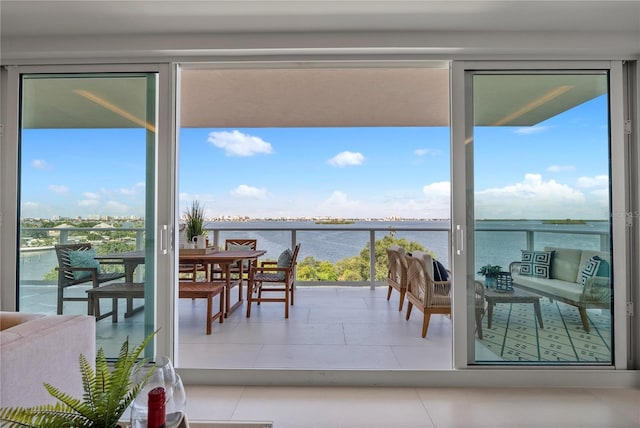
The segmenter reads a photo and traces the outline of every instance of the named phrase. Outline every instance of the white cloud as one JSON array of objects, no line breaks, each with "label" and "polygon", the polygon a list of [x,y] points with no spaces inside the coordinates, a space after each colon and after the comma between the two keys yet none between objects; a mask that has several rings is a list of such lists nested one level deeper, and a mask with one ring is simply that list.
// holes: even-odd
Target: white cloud
[{"label": "white cloud", "polygon": [[532,126],[528,127],[525,127],[519,128],[514,131],[516,134],[527,135],[542,133],[547,131],[551,128],[547,126]]},{"label": "white cloud", "polygon": [[451,214],[450,206],[451,184],[447,181],[440,182],[436,182],[423,186],[424,202],[424,209],[419,217],[445,218],[449,218]]},{"label": "white cloud", "polygon": [[349,199],[348,195],[344,192],[338,190],[333,192],[330,196],[319,204],[318,207],[320,215],[338,217],[364,217],[363,212],[367,212],[369,210],[364,210],[360,201],[353,201]]},{"label": "white cloud", "polygon": [[34,159],[31,163],[31,166],[36,169],[40,169],[44,170],[47,169],[51,169],[51,167],[46,161],[38,159]]},{"label": "white cloud", "polygon": [[567,172],[574,171],[576,167],[569,165],[552,165],[547,168],[547,171],[552,172]]},{"label": "white cloud", "polygon": [[219,132],[211,132],[208,138],[208,142],[219,148],[224,149],[227,156],[252,156],[256,154],[268,154],[272,153],[272,148],[271,144],[266,142],[258,137],[244,134],[236,130],[229,132],[225,131]]},{"label": "white cloud", "polygon": [[258,199],[266,199],[267,195],[266,189],[261,189],[242,184],[237,187],[230,192],[232,196],[237,197],[243,198]]},{"label": "white cloud", "polygon": [[85,199],[87,200],[82,200],[78,201],[78,205],[80,206],[87,207],[94,207],[99,205],[99,201],[98,201],[94,199]]},{"label": "white cloud", "polygon": [[499,188],[480,190],[475,193],[475,218],[586,218],[590,219],[599,218],[606,218],[608,214],[608,200],[603,194],[591,193],[587,195],[572,187],[552,180],[544,181],[540,174],[526,174],[523,181]]},{"label": "white cloud", "polygon": [[134,184],[132,187],[128,188],[123,188],[119,189],[119,191],[122,195],[129,196],[135,196],[141,194],[144,190],[145,186],[145,182],[141,182]]},{"label": "white cloud", "polygon": [[328,160],[328,163],[333,166],[339,167],[359,165],[363,163],[365,158],[361,153],[357,152],[343,151],[332,158]]},{"label": "white cloud", "polygon": [[579,177],[576,183],[576,187],[585,189],[592,188],[601,188],[608,189],[609,183],[609,177],[606,175],[600,175],[593,177]]},{"label": "white cloud", "polygon": [[97,200],[101,198],[100,194],[93,192],[84,192],[83,195],[86,198],[92,200]]},{"label": "white cloud", "polygon": [[436,149],[422,148],[423,149],[418,149],[414,150],[414,154],[419,157],[420,157],[428,155],[438,155],[442,152],[441,151]]},{"label": "white cloud", "polygon": [[114,212],[125,213],[130,211],[130,209],[127,205],[117,201],[108,201],[106,205],[107,210]]},{"label": "white cloud", "polygon": [[61,185],[53,185],[53,184],[48,186],[48,189],[54,193],[61,194],[67,193],[69,192],[69,188],[67,186]]},{"label": "white cloud", "polygon": [[22,204],[23,208],[29,208],[34,209],[40,207],[40,205],[38,202],[26,201]]}]

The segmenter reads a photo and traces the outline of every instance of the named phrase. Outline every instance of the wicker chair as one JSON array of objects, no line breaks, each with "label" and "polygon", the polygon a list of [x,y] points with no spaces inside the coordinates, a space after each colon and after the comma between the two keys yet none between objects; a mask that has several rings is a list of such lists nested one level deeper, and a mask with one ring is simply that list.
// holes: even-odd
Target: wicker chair
[{"label": "wicker chair", "polygon": [[392,245],[387,249],[388,263],[388,276],[387,280],[388,284],[387,300],[390,300],[393,289],[397,289],[400,294],[399,301],[399,311],[402,311],[405,298],[407,283],[407,270],[406,253],[404,249],[396,245]]},{"label": "wicker chair", "polygon": [[[88,297],[65,297],[64,290],[69,287],[89,283],[95,288],[100,286],[100,284],[126,277],[124,272],[108,273],[99,273],[97,260],[94,266],[89,267],[81,266],[74,266],[72,262],[73,257],[71,253],[77,251],[87,251],[92,249],[91,243],[81,243],[79,244],[56,244],[55,248],[58,261],[58,285],[57,314],[63,314],[63,301],[83,301],[88,302]],[[89,273],[82,275],[77,275],[81,272]],[[112,313],[102,315],[102,317],[108,316]],[[99,313],[99,307],[96,312]]]},{"label": "wicker chair", "polygon": [[[297,244],[292,252],[286,249],[280,256],[278,262],[268,261],[264,261],[260,266],[252,265],[249,274],[249,285],[247,295],[248,304],[247,307],[247,317],[250,317],[252,302],[256,302],[259,306],[261,302],[285,302],[285,318],[289,317],[289,305],[294,305],[295,275],[295,267],[298,254],[301,244]],[[263,292],[271,293],[274,292],[283,294],[282,297],[262,297]],[[288,263],[284,260],[288,258]]]},{"label": "wicker chair", "polygon": [[484,294],[484,289],[485,287],[482,282],[476,280],[474,283],[475,321],[476,327],[476,332],[479,339],[483,339],[482,320],[485,314],[486,310],[486,304]]},{"label": "wicker chair", "polygon": [[430,319],[432,314],[451,314],[451,281],[433,281],[433,266],[432,257],[428,254],[418,251],[414,251],[411,255],[407,255],[407,291],[406,296],[408,300],[406,319],[409,320],[413,306],[416,306],[423,314],[422,337],[426,337]]}]

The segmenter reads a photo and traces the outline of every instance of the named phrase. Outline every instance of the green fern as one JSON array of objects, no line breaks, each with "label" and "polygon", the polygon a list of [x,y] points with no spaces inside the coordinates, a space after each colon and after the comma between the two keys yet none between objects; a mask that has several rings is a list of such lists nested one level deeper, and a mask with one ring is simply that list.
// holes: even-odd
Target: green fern
[{"label": "green fern", "polygon": [[57,403],[26,408],[22,407],[6,408],[0,409],[0,426],[15,427],[59,428],[115,428],[126,410],[146,383],[154,368],[150,369],[141,382],[135,384],[132,380],[148,361],[139,357],[156,332],[147,337],[140,345],[130,352],[128,337],[121,347],[118,358],[111,372],[103,348],[97,350],[95,371],[84,355],[80,355],[80,370],[84,393],[82,399],[75,398],[46,383],[44,385],[50,395],[58,399]]}]

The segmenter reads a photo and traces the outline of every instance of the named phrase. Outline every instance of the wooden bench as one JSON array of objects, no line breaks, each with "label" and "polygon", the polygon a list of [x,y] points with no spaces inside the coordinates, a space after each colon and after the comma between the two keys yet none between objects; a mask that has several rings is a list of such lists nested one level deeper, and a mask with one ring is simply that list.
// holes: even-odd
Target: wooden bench
[{"label": "wooden bench", "polygon": [[[125,319],[144,309],[144,305],[134,308],[133,305],[133,298],[144,298],[144,283],[115,283],[94,288],[87,290],[88,298],[88,314],[96,316],[96,320],[100,320],[108,316],[112,316],[112,323],[118,323],[118,298],[127,298],[127,310],[125,314]],[[99,298],[112,298],[112,309],[109,313],[100,314]]]},{"label": "wooden bench", "polygon": [[[179,282],[179,298],[188,298],[192,299],[203,298],[207,299],[206,330],[207,335],[211,334],[212,324],[218,318],[220,323],[223,323],[224,315],[224,301],[226,282],[224,281],[216,281],[214,282]],[[219,311],[213,314],[213,298],[218,295],[220,295],[220,302]]]}]

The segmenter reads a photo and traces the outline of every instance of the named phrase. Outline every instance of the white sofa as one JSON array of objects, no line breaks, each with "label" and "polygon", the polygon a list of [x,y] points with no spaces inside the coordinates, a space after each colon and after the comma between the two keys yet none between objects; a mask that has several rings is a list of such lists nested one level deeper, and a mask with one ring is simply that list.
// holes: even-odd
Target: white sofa
[{"label": "white sofa", "polygon": [[[600,308],[609,308],[611,300],[611,283],[610,279],[611,265],[610,254],[605,252],[588,250],[549,247],[545,247],[543,251],[553,251],[551,258],[550,273],[549,279],[531,275],[523,275],[521,271],[522,261],[515,261],[510,264],[510,271],[515,286],[540,295],[572,305],[578,308],[583,326],[586,332],[590,331],[586,310],[591,307]],[[600,263],[608,273],[604,276],[595,275],[590,277],[586,277],[583,285],[581,282],[582,274],[590,259],[596,256],[606,263]]]},{"label": "white sofa", "polygon": [[95,363],[95,318],[87,315],[48,315],[7,312],[0,312],[0,407],[26,407],[57,402],[42,385],[46,382],[75,397],[82,398],[83,391],[79,368],[80,354],[84,354],[90,363]]}]

